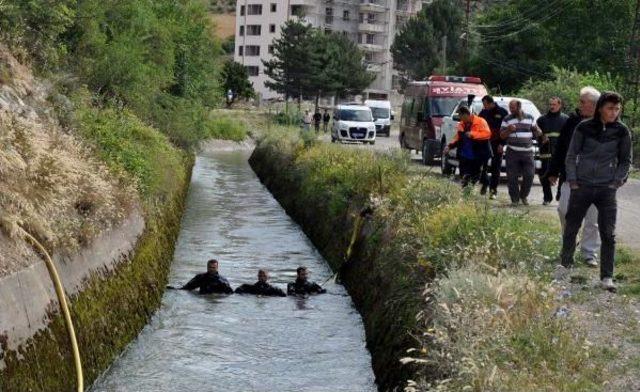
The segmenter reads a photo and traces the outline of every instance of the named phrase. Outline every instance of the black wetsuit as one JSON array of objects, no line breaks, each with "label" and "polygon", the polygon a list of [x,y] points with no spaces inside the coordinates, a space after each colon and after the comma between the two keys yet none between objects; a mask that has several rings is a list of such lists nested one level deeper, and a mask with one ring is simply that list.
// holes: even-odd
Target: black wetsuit
[{"label": "black wetsuit", "polygon": [[199,287],[199,294],[223,293],[228,294],[234,293],[228,281],[217,273],[213,274],[207,273],[203,273],[197,275],[181,288],[181,290],[193,290]]},{"label": "black wetsuit", "polygon": [[265,282],[259,281],[252,285],[248,284],[244,284],[238,287],[235,291],[235,293],[240,294],[249,294],[265,296],[278,296],[285,297],[286,295],[283,290],[277,287],[271,285]]},{"label": "black wetsuit", "polygon": [[326,293],[326,290],[319,285],[313,282],[306,281],[302,281],[298,279],[296,281],[287,285],[287,294],[292,295],[317,294]]}]

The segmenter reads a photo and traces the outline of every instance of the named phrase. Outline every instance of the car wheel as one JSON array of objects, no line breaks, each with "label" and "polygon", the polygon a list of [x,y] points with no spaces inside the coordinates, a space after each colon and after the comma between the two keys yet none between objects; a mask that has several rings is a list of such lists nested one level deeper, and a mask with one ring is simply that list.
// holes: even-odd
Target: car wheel
[{"label": "car wheel", "polygon": [[444,154],[444,149],[443,147],[443,152],[441,156],[441,171],[443,176],[449,177],[455,174],[456,169],[457,168],[449,163],[447,154]]},{"label": "car wheel", "polygon": [[432,165],[434,162],[434,158],[433,143],[429,143],[428,140],[424,140],[422,146],[422,161],[423,165]]},{"label": "car wheel", "polygon": [[374,141],[370,141],[370,144],[373,145],[375,144],[375,139]]}]

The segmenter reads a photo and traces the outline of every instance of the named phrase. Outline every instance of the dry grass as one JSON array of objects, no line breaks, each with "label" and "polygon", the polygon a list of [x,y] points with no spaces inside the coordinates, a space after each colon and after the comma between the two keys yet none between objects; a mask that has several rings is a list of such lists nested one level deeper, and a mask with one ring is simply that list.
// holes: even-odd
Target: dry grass
[{"label": "dry grass", "polygon": [[[115,176],[75,137],[65,132],[49,114],[51,110],[46,101],[47,88],[31,76],[29,70],[19,64],[4,48],[0,47],[0,63],[8,76],[0,87],[0,174],[0,229],[10,237],[15,237],[19,232],[18,226],[25,228],[55,251],[69,251],[89,243],[96,235],[120,221],[130,212],[136,202],[135,190],[126,184],[124,178]],[[0,276],[23,266],[24,261],[20,254],[1,252],[0,257]],[[15,249],[26,251],[26,246],[19,244]]]}]

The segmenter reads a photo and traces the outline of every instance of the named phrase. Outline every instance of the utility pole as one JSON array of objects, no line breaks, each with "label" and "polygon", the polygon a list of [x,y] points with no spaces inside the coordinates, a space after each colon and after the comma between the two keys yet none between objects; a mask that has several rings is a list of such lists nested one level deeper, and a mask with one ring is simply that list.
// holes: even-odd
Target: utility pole
[{"label": "utility pole", "polygon": [[637,0],[633,27],[630,40],[629,55],[629,63],[628,76],[630,92],[629,100],[633,102],[633,112],[631,116],[631,126],[636,126],[638,125],[635,120],[637,116],[640,104],[639,100],[640,88],[640,8],[640,0]]},{"label": "utility pole", "polygon": [[447,75],[447,35],[442,36],[442,71],[443,75]]},{"label": "utility pole", "polygon": [[464,56],[465,62],[467,62],[469,54],[469,49],[470,27],[470,22],[471,4],[471,0],[466,0],[466,7],[465,16],[466,20],[465,31],[464,52]]}]

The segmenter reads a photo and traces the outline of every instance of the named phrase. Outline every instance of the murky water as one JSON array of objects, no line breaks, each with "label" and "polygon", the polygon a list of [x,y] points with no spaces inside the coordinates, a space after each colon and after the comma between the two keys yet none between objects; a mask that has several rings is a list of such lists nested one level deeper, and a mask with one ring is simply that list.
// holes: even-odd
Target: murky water
[{"label": "murky water", "polygon": [[[128,349],[94,385],[92,391],[373,391],[375,387],[370,355],[365,346],[364,330],[360,317],[343,287],[335,284],[327,284],[328,294],[306,299],[225,295],[200,296],[194,293],[168,290],[164,296],[161,308]],[[220,260],[220,271],[234,288],[243,283],[255,283],[258,268],[268,268],[272,283],[283,288],[295,278],[295,267],[305,264],[310,270],[312,280],[322,283],[332,275],[330,269],[307,238],[260,183],[247,163],[248,151],[202,152],[197,159],[169,282],[179,286],[197,273],[204,272],[206,260],[214,257]]]}]

